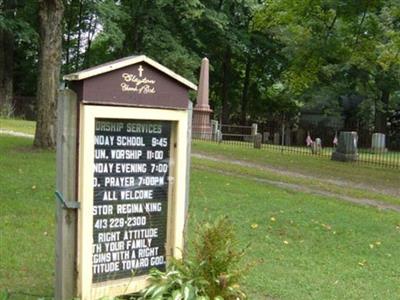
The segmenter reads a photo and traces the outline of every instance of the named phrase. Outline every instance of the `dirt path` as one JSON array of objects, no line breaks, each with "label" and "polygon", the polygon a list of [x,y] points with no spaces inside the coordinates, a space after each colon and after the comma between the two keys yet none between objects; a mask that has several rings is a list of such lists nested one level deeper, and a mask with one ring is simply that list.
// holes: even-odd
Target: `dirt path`
[{"label": "dirt path", "polygon": [[[293,191],[297,191],[329,197],[333,197],[340,200],[360,205],[363,205],[375,207],[379,209],[387,209],[400,212],[400,205],[391,204],[367,198],[356,198],[344,195],[326,191],[315,188],[316,187],[310,188],[303,185],[284,182],[261,178],[249,175],[241,175],[237,173],[223,170],[217,170],[213,168],[205,167],[195,167],[198,169],[203,169],[214,172],[231,176],[248,179],[276,186]],[[198,153],[193,153],[192,156],[198,158],[214,161],[227,163],[264,170],[280,175],[321,181],[340,186],[345,186],[353,188],[361,188],[372,192],[381,193],[392,196],[398,196],[398,191],[394,194],[390,191],[384,191],[368,186],[360,184],[356,184],[338,180],[324,179],[317,177],[302,174],[290,171],[286,171],[278,170],[269,166],[257,164],[245,161],[234,161],[221,156],[210,156]]]},{"label": "dirt path", "polygon": [[34,138],[34,135],[30,134],[22,133],[23,132],[18,132],[10,130],[0,129],[0,134],[12,135],[13,136],[29,138]]},{"label": "dirt path", "polygon": [[362,189],[368,191],[382,194],[394,197],[400,197],[400,189],[389,188],[381,189],[365,184],[346,181],[337,179],[333,179],[323,178],[315,176],[302,174],[302,173],[284,170],[278,169],[268,165],[264,164],[258,164],[246,161],[238,160],[233,160],[220,155],[216,155],[210,156],[202,153],[194,152],[191,156],[198,158],[211,160],[212,161],[228,163],[240,166],[266,171],[280,175],[299,178],[303,179],[314,180],[339,186]]},{"label": "dirt path", "polygon": [[[265,183],[286,189],[330,197],[333,197],[340,200],[357,204],[375,207],[379,209],[387,209],[400,212],[400,205],[391,204],[371,199],[363,198],[357,198],[316,189],[315,187],[311,188],[301,185],[259,178],[254,176],[246,175],[241,175],[233,172],[218,170],[212,168],[200,167],[195,168],[203,169],[231,176],[253,180],[257,182]],[[303,174],[291,171],[280,170],[267,165],[262,164],[262,165],[240,160],[234,160],[221,156],[210,156],[199,153],[192,153],[193,157],[214,161],[228,163],[245,167],[249,167],[274,173],[280,175],[320,181],[340,186],[344,186],[352,188],[360,188],[372,192],[384,194],[395,197],[400,196],[400,191],[392,190],[387,189],[383,190],[358,183],[329,179],[325,179],[318,177]],[[0,129],[0,134],[4,134],[21,137],[29,138],[33,138],[33,135],[9,130]]]}]

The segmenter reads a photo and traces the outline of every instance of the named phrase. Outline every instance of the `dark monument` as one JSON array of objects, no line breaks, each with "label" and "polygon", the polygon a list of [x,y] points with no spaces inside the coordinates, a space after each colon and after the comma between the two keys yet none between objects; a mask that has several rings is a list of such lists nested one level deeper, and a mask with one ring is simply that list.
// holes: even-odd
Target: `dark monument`
[{"label": "dark monument", "polygon": [[336,149],[332,154],[332,160],[343,161],[356,161],[358,158],[358,151],[357,147],[358,137],[357,132],[340,132],[339,138],[338,141],[338,145]]}]

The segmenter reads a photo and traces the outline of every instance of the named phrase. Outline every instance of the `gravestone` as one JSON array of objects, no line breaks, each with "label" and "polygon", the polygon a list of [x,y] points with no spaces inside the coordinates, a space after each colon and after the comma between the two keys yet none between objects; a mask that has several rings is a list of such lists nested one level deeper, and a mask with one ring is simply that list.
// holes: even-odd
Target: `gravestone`
[{"label": "gravestone", "polygon": [[322,150],[322,142],[320,138],[316,138],[314,142],[311,143],[311,150],[313,154],[320,154]]},{"label": "gravestone", "polygon": [[280,145],[280,134],[278,133],[274,133],[273,139],[273,143],[276,145]]},{"label": "gravestone", "polygon": [[[191,105],[188,94],[190,89],[196,90],[196,86],[148,57],[142,55],[122,59],[65,76],[76,96],[63,101],[77,101],[77,111],[61,112],[74,114],[78,121],[78,155],[76,164],[78,169],[76,184],[79,204],[77,228],[77,256],[72,258],[56,258],[76,261],[77,277],[75,294],[58,298],[63,300],[78,297],[83,300],[99,299],[103,297],[112,297],[137,292],[149,284],[148,277],[150,269],[155,268],[163,271],[169,258],[181,258],[184,247],[184,235],[186,218],[190,135],[191,125]],[[63,276],[57,268],[57,290],[65,289]],[[65,238],[61,233],[57,239],[62,242]],[[64,226],[63,220],[59,220],[59,226]]]},{"label": "gravestone", "polygon": [[287,129],[285,133],[285,137],[284,141],[286,146],[291,146],[292,138],[292,131],[289,129]]},{"label": "gravestone", "polygon": [[220,143],[223,141],[223,135],[221,130],[219,128],[216,132],[216,140],[219,144]]},{"label": "gravestone", "polygon": [[254,137],[258,132],[258,124],[256,123],[252,123],[251,130],[251,135]]},{"label": "gravestone", "polygon": [[218,121],[216,120],[211,120],[211,124],[212,140],[214,141],[218,141]]},{"label": "gravestone", "polygon": [[385,145],[385,134],[381,133],[375,133],[372,135],[371,150],[375,153],[383,153],[387,151],[387,149]]},{"label": "gravestone", "polygon": [[192,124],[193,136],[197,138],[208,140],[212,139],[212,128],[210,124],[210,116],[212,112],[209,105],[209,62],[207,58],[202,58],[199,82],[196,104],[193,110],[193,119]]},{"label": "gravestone", "polygon": [[346,132],[342,131],[339,135],[338,145],[335,150],[336,151],[332,153],[332,160],[343,161],[356,161],[358,158],[358,151],[357,147],[358,137],[357,132]]},{"label": "gravestone", "polygon": [[263,142],[265,143],[269,143],[270,136],[270,132],[264,132],[263,135]]},{"label": "gravestone", "polygon": [[261,149],[262,143],[262,137],[261,133],[257,133],[254,137],[254,148],[259,149]]}]

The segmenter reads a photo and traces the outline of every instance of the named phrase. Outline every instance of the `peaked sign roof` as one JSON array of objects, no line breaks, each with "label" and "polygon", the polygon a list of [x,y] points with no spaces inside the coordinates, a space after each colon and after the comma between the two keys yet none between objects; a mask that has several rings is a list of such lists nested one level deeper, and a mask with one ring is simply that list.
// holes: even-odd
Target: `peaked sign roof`
[{"label": "peaked sign roof", "polygon": [[73,81],[77,81],[82,80],[102,74],[106,73],[122,68],[139,63],[144,62],[148,64],[163,73],[164,73],[187,87],[193,90],[197,91],[197,86],[188,80],[177,74],[176,73],[144,55],[139,55],[137,56],[131,56],[110,62],[90,68],[74,73],[68,74],[63,77],[64,80]]}]

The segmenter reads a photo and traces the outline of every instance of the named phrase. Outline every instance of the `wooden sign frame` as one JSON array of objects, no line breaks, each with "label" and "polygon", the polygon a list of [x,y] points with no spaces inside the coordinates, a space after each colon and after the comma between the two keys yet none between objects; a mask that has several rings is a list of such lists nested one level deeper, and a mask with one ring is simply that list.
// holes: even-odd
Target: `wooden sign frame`
[{"label": "wooden sign frame", "polygon": [[110,119],[126,119],[138,121],[143,120],[172,121],[170,145],[170,159],[168,201],[167,224],[166,257],[181,258],[184,245],[183,237],[185,222],[185,201],[187,185],[187,154],[189,114],[186,110],[161,109],[111,106],[87,105],[80,103],[80,110],[79,148],[78,197],[81,209],[78,214],[78,259],[77,263],[78,277],[77,291],[80,299],[85,300],[98,299],[105,296],[111,297],[139,291],[149,284],[147,275],[96,283],[92,283],[92,263],[93,209],[93,184],[94,176],[93,172],[94,158],[95,118]]}]

